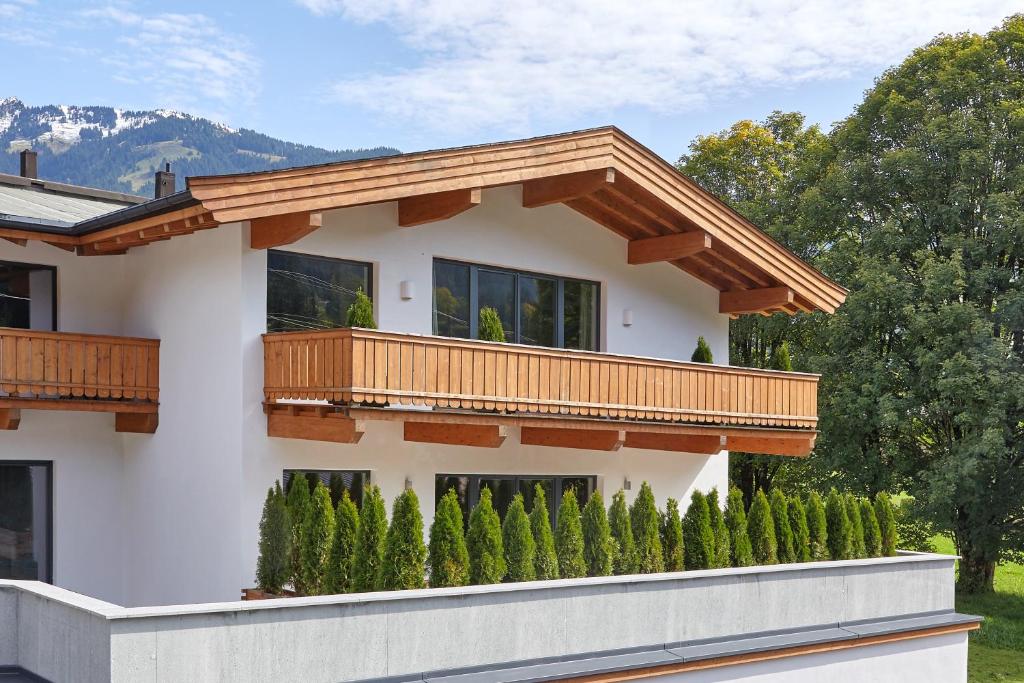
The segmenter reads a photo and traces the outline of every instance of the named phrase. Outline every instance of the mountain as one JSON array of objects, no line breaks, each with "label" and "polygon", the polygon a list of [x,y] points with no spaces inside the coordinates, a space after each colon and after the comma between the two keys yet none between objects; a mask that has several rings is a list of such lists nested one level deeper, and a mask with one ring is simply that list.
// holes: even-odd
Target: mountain
[{"label": "mountain", "polygon": [[398,153],[392,148],[330,150],[287,142],[247,129],[234,129],[209,120],[170,110],[135,111],[99,106],[52,105],[29,107],[16,98],[0,99],[0,172],[18,174],[18,152],[30,146],[39,153],[39,175],[46,179],[149,196],[153,191],[153,173],[169,161],[182,189],[181,179],[187,176],[255,171],[373,157]]}]

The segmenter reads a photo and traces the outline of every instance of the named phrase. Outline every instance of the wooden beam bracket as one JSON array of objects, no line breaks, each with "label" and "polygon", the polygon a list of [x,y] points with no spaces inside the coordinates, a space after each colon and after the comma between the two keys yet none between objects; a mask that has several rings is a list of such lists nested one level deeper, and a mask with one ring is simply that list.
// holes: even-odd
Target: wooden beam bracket
[{"label": "wooden beam bracket", "polygon": [[634,265],[677,260],[689,257],[712,248],[712,238],[704,231],[700,230],[633,240],[628,243],[628,263]]},{"label": "wooden beam bracket", "polygon": [[487,424],[420,422],[406,421],[403,426],[405,441],[465,446],[472,446],[490,448],[497,448],[501,446],[507,436],[507,429],[504,425]]},{"label": "wooden beam bracket", "polygon": [[731,435],[726,438],[726,448],[731,451],[745,452],[770,455],[807,456],[813,449],[816,438],[816,432],[795,432],[792,437],[746,435]]},{"label": "wooden beam bracket", "polygon": [[410,227],[451,218],[468,210],[480,204],[482,192],[480,188],[473,188],[448,191],[404,198],[398,201],[398,223],[400,227]]},{"label": "wooden beam bracket", "polygon": [[158,424],[158,414],[154,412],[143,413],[139,412],[119,412],[115,414],[115,431],[121,433],[140,433],[153,434],[157,430]]},{"label": "wooden beam bracket", "polygon": [[530,181],[523,183],[523,194],[522,205],[526,208],[534,208],[551,204],[567,202],[593,193],[615,182],[616,173],[612,167],[555,176]]},{"label": "wooden beam bracket", "polygon": [[721,292],[719,312],[723,314],[730,314],[734,315],[756,313],[780,309],[792,304],[794,300],[794,291],[788,287],[771,287],[765,288]]},{"label": "wooden beam bracket", "polygon": [[19,408],[0,408],[0,430],[17,430],[20,424],[21,415]]},{"label": "wooden beam bracket", "polygon": [[289,214],[257,218],[250,220],[250,249],[267,249],[291,244],[321,227],[322,221],[322,214],[317,212],[300,212]]},{"label": "wooden beam bracket", "polygon": [[626,438],[625,430],[605,429],[576,429],[523,426],[521,430],[521,444],[526,445],[532,445],[567,448],[601,451],[618,451],[623,444]]},{"label": "wooden beam bracket", "polygon": [[631,432],[626,432],[625,447],[631,448],[702,454],[716,454],[722,451],[725,446],[725,437],[712,434],[708,435],[700,434],[679,434],[648,432]]},{"label": "wooden beam bracket", "polygon": [[361,420],[352,419],[341,413],[328,413],[328,412],[305,414],[287,408],[281,411],[273,410],[267,414],[267,434],[272,437],[290,438],[348,444],[358,444],[365,431],[365,423]]}]

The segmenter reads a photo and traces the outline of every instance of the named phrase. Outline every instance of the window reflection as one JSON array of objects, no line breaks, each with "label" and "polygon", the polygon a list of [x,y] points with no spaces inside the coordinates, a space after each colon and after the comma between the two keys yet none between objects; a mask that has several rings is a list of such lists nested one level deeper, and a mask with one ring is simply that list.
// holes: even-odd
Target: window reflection
[{"label": "window reflection", "polygon": [[357,291],[361,289],[368,295],[373,295],[370,288],[371,264],[272,250],[268,252],[267,303],[267,328],[269,332],[326,329],[344,327],[348,308],[353,303]]},{"label": "window reflection", "polygon": [[555,334],[555,315],[556,281],[548,279],[521,275],[519,281],[521,333],[519,343],[552,347],[556,345]]},{"label": "window reflection", "polygon": [[505,272],[485,270],[481,269],[478,274],[479,298],[479,309],[487,307],[494,308],[500,317],[505,334],[506,341],[516,341],[515,318],[515,302],[516,294],[514,274]]},{"label": "window reflection", "polygon": [[9,462],[0,464],[0,579],[14,579],[50,581],[50,541],[52,504],[50,498],[51,489],[50,480],[51,472],[49,463],[30,464]]},{"label": "window reflection", "polygon": [[436,260],[434,268],[433,325],[435,334],[451,337],[466,338],[470,337],[470,268],[465,265]]}]

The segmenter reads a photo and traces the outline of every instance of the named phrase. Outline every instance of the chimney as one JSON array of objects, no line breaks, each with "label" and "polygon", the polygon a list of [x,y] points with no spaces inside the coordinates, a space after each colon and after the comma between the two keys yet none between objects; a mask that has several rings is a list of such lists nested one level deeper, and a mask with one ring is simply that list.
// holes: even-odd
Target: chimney
[{"label": "chimney", "polygon": [[157,171],[155,175],[155,188],[154,197],[158,199],[172,194],[176,192],[175,179],[175,174],[170,171],[170,164],[167,163],[164,170]]},{"label": "chimney", "polygon": [[20,152],[20,176],[27,178],[37,178],[37,153],[28,148]]}]

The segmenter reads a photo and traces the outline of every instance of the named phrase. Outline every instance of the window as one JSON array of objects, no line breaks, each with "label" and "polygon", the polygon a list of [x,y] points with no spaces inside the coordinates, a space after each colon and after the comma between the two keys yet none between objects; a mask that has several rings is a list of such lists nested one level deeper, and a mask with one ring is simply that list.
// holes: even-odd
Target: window
[{"label": "window", "polygon": [[540,484],[545,491],[551,523],[554,528],[563,493],[571,489],[575,489],[581,509],[586,504],[596,487],[596,476],[504,475],[454,475],[447,474],[435,476],[435,506],[449,490],[454,489],[462,509],[464,524],[468,527],[470,510],[477,504],[482,488],[491,489],[494,508],[502,519],[516,493],[522,493],[527,513],[532,509],[536,484]]},{"label": "window", "polygon": [[34,580],[52,582],[52,485],[51,462],[18,462],[6,461],[0,463],[0,578]]},{"label": "window", "polygon": [[370,484],[370,471],[329,470],[284,470],[282,479],[283,489],[287,492],[290,488],[294,473],[304,474],[310,487],[310,493],[315,488],[317,480],[321,482],[329,489],[331,495],[332,507],[336,507],[346,489],[357,507],[361,507],[364,487]]},{"label": "window", "polygon": [[480,308],[493,307],[501,319],[507,341],[538,346],[599,350],[599,284],[592,282],[434,259],[433,333],[444,336],[476,339]]},{"label": "window", "polygon": [[345,326],[347,308],[352,304],[359,288],[371,297],[371,264],[295,253],[270,250],[268,255],[267,306],[267,328],[269,332],[326,329]]},{"label": "window", "polygon": [[42,330],[56,330],[56,271],[55,267],[9,262],[0,262],[0,327]]}]

